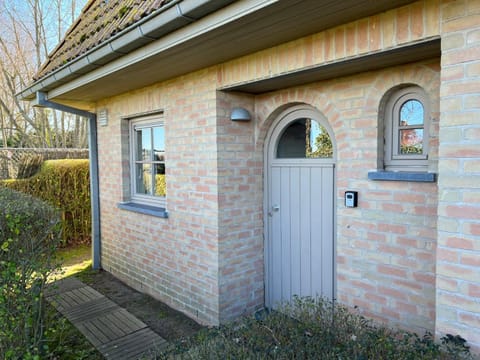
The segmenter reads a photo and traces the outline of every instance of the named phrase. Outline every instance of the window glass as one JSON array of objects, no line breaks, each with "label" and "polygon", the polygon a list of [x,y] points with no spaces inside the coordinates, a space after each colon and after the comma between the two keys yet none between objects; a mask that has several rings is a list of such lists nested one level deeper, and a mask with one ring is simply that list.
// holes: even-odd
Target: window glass
[{"label": "window glass", "polygon": [[154,134],[153,133],[154,139],[154,151],[157,152],[164,152],[165,150],[165,144],[164,127],[155,127],[153,128]]},{"label": "window glass", "polygon": [[134,182],[133,187],[136,194],[157,197],[165,197],[166,193],[165,166],[165,134],[163,125],[158,124],[148,125],[140,124],[134,127],[134,137],[136,144],[132,147],[136,150],[132,157],[135,159],[135,174],[132,178]]},{"label": "window glass", "polygon": [[402,104],[399,111],[400,112],[399,117],[398,135],[399,141],[398,140],[399,147],[397,150],[399,155],[406,155],[423,154],[423,136],[424,114],[424,108],[421,102],[415,99],[410,99]]},{"label": "window glass", "polygon": [[151,159],[151,129],[149,128],[146,128],[142,129],[138,129],[137,132],[137,137],[139,152],[137,155],[137,160],[142,160],[147,161]]},{"label": "window glass", "polygon": [[391,94],[386,104],[384,116],[385,131],[384,148],[384,168],[389,171],[426,171],[428,167],[428,155],[429,107],[428,98],[425,92],[419,86],[401,87]]},{"label": "window glass", "polygon": [[403,155],[406,154],[423,154],[423,129],[406,129],[404,130],[400,130],[400,146],[399,153]]},{"label": "window glass", "polygon": [[155,173],[155,180],[154,187],[153,191],[156,196],[164,196],[166,195],[166,191],[165,170],[165,165],[163,164],[155,164],[154,175]]},{"label": "window glass", "polygon": [[136,175],[137,173],[136,180],[136,189],[137,193],[142,194],[149,194],[150,192],[150,176],[149,176],[151,164],[141,164],[141,163],[136,165]]},{"label": "window glass", "polygon": [[314,120],[302,118],[294,121],[285,129],[278,142],[276,154],[277,158],[331,158],[333,155],[333,146],[329,135],[324,127]]},{"label": "window glass", "polygon": [[424,121],[424,109],[422,104],[420,101],[412,99],[407,101],[401,106],[400,113],[400,126],[404,126],[423,125]]}]

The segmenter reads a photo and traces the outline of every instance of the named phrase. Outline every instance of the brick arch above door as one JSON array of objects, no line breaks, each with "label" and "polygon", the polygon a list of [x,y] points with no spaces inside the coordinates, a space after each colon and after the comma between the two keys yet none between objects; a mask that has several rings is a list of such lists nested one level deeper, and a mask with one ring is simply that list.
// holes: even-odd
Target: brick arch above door
[{"label": "brick arch above door", "polygon": [[340,118],[340,114],[336,107],[326,94],[313,88],[306,87],[290,89],[276,93],[257,96],[255,100],[256,114],[257,121],[256,128],[256,140],[257,149],[263,149],[267,134],[272,125],[281,113],[290,107],[300,105],[310,106],[320,112],[327,120],[331,127],[333,135],[337,133],[337,129],[342,126],[339,122]]}]

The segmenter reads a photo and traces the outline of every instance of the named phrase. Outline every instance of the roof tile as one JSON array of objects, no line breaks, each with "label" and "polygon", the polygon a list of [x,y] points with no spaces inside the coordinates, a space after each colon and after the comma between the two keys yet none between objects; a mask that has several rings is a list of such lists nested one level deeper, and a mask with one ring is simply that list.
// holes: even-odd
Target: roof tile
[{"label": "roof tile", "polygon": [[49,55],[46,61],[41,67],[34,79],[37,80],[52,72],[82,55],[106,41],[125,29],[139,21],[146,16],[158,10],[174,0],[89,0],[83,9],[80,16],[69,29],[63,39]]}]

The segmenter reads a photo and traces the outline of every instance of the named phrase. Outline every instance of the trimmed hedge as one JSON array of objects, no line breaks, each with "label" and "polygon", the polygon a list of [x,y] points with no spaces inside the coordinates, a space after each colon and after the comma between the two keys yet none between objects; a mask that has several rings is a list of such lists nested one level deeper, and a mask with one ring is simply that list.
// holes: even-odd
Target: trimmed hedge
[{"label": "trimmed hedge", "polygon": [[48,351],[46,336],[50,330],[50,325],[46,321],[43,293],[49,275],[59,267],[55,256],[57,247],[61,240],[59,213],[56,209],[42,201],[28,195],[4,188],[0,188],[0,328],[0,353],[3,359],[37,359]]},{"label": "trimmed hedge", "polygon": [[33,176],[27,179],[6,180],[2,182],[7,187],[33,196],[44,201],[61,210],[63,245],[68,246],[83,243],[90,243],[91,239],[91,210],[90,193],[89,170],[89,161],[85,159],[66,159],[62,160],[49,160],[44,162],[39,172]]}]

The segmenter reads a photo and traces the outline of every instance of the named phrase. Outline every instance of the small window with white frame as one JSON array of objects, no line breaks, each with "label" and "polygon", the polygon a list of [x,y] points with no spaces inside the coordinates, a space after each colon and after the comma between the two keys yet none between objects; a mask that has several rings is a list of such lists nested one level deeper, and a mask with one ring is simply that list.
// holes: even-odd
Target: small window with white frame
[{"label": "small window with white frame", "polygon": [[166,164],[165,143],[165,131],[162,113],[135,118],[130,120],[130,146],[131,198],[132,202],[148,205],[161,207],[165,207],[166,203],[166,187],[165,168]]},{"label": "small window with white frame", "polygon": [[385,170],[390,171],[427,171],[428,167],[428,147],[429,133],[430,109],[427,95],[419,86],[410,86],[396,91],[390,96],[385,108],[384,118],[385,130],[384,163]]}]

